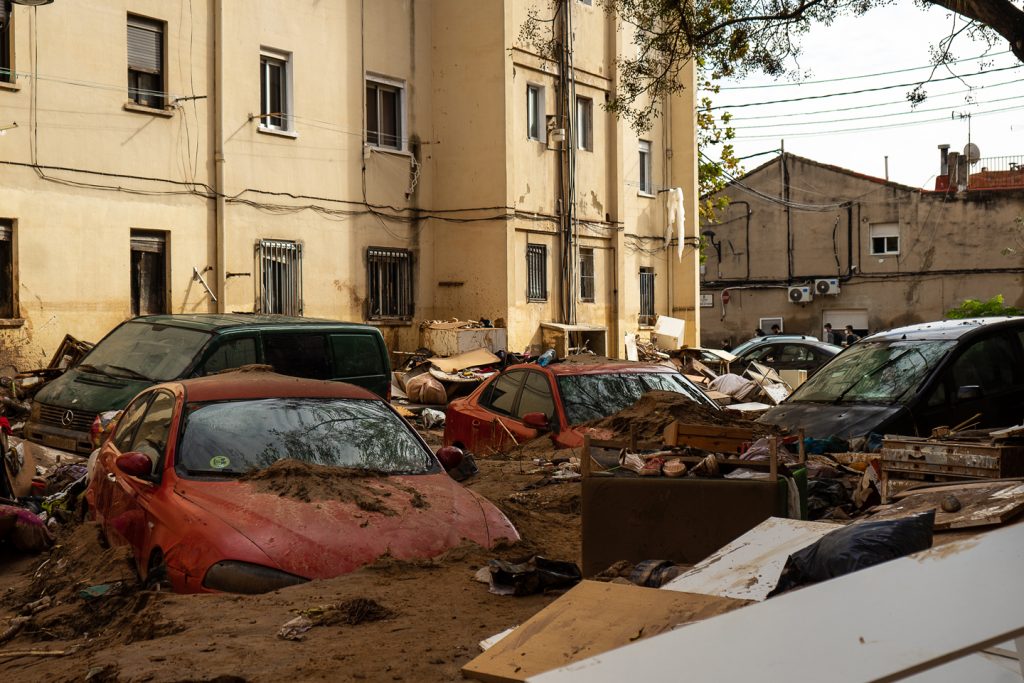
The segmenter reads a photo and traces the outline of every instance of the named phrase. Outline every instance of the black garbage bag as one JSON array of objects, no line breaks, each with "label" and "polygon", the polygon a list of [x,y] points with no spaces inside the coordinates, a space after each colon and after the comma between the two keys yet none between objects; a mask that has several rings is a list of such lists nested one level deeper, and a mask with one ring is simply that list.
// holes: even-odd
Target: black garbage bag
[{"label": "black garbage bag", "polygon": [[935,511],[931,510],[925,513],[904,518],[849,525],[825,535],[815,543],[789,556],[777,586],[767,597],[773,596],[794,588],[823,581],[930,548],[932,544]]},{"label": "black garbage bag", "polygon": [[850,496],[842,481],[837,479],[810,479],[807,483],[807,501],[808,519],[813,520],[819,519],[835,508],[850,502]]},{"label": "black garbage bag", "polygon": [[537,555],[525,562],[516,564],[496,559],[489,560],[491,592],[499,594],[520,596],[543,592],[551,589],[571,587],[583,579],[579,566],[571,562],[551,560]]}]

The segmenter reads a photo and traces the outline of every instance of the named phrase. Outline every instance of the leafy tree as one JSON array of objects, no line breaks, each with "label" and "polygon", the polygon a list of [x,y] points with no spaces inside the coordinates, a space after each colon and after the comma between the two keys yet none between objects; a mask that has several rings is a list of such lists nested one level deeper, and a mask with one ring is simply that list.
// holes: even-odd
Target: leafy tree
[{"label": "leafy tree", "polygon": [[966,299],[958,306],[946,312],[946,317],[950,319],[961,319],[1024,314],[1024,310],[1015,307],[1005,306],[1003,295],[997,295],[986,301],[971,299]]}]

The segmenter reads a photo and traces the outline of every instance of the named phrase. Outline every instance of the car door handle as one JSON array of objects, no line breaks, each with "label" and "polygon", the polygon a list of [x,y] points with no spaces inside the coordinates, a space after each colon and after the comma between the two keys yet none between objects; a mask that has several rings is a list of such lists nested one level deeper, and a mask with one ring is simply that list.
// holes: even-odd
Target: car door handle
[{"label": "car door handle", "polygon": [[116,482],[116,477],[114,473],[110,472],[108,472],[106,476],[107,476],[107,479],[111,482]]},{"label": "car door handle", "polygon": [[473,420],[472,422],[472,426],[478,426],[480,425],[480,421],[478,420]]}]

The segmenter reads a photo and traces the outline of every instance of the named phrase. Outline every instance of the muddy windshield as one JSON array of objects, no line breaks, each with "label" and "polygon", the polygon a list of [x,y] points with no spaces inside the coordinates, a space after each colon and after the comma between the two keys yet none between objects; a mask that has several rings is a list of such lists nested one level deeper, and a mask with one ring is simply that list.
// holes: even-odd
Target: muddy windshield
[{"label": "muddy windshield", "polygon": [[79,369],[115,377],[161,382],[182,377],[211,336],[208,332],[145,322],[129,322],[120,326],[100,342],[81,362]]},{"label": "muddy windshield", "polygon": [[189,405],[176,465],[182,475],[234,477],[250,471],[263,469],[281,459],[294,459],[317,465],[362,469],[382,473],[423,473],[434,469],[434,459],[400,418],[379,401],[356,399],[272,398]]},{"label": "muddy windshield", "polygon": [[954,345],[955,341],[904,341],[859,342],[827,364],[794,392],[789,401],[894,403],[912,395],[913,391]]},{"label": "muddy windshield", "polygon": [[570,426],[609,416],[631,406],[645,393],[655,390],[669,391],[685,395],[697,402],[708,407],[713,407],[700,390],[693,386],[683,376],[673,373],[618,373],[614,374],[591,374],[558,376],[557,382]]}]

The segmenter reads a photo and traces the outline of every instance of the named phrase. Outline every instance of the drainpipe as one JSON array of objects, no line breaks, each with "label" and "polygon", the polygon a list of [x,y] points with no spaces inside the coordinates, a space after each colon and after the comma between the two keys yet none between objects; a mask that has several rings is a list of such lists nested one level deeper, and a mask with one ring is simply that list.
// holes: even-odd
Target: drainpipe
[{"label": "drainpipe", "polygon": [[225,235],[226,211],[224,169],[225,158],[224,151],[224,74],[223,35],[224,31],[223,0],[214,0],[214,142],[214,152],[215,228],[216,274],[215,289],[217,296],[217,312],[222,313],[226,311],[226,240]]}]

